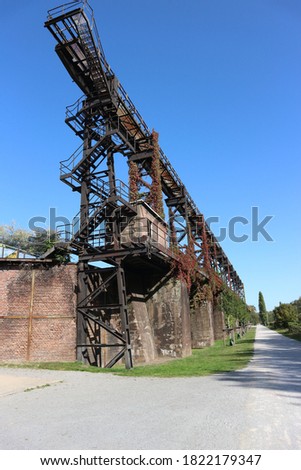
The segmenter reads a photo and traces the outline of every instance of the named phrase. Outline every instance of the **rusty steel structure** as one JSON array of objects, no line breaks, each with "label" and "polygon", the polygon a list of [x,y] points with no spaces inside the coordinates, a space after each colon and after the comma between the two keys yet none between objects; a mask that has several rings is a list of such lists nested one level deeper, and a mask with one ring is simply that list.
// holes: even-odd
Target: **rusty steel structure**
[{"label": "rusty steel structure", "polygon": [[[57,42],[55,50],[70,75],[84,95],[66,111],[66,123],[82,141],[80,146],[71,156],[60,163],[60,179],[80,195],[80,211],[72,226],[64,227],[61,239],[65,241],[72,252],[78,255],[78,330],[77,347],[79,360],[87,360],[96,366],[111,367],[123,357],[126,368],[131,368],[133,364],[131,352],[125,272],[125,265],[140,262],[169,265],[189,246],[193,248],[201,275],[214,278],[225,284],[241,297],[245,297],[243,283],[170,162],[158,144],[158,134],[151,132],[106,60],[95,22],[93,12],[87,1],[74,1],[49,11],[45,25]],[[129,187],[117,177],[115,161],[117,157],[127,159],[131,179]],[[139,205],[144,204],[153,214],[153,221],[139,215]],[[110,348],[110,361],[105,361],[103,357],[106,348]],[[168,222],[163,222],[163,208],[168,212]],[[110,297],[108,291],[116,293]]]}]

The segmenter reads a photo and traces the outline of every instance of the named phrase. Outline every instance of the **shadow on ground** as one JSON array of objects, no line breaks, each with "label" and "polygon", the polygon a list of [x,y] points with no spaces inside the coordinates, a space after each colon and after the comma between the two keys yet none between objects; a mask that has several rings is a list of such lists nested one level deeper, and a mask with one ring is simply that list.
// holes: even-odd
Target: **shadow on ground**
[{"label": "shadow on ground", "polygon": [[[287,397],[293,394],[294,398],[301,399],[301,342],[287,338],[270,330],[261,330],[262,336],[259,333],[259,337],[255,343],[255,352],[254,357],[247,368],[219,377],[220,381],[229,382],[229,386],[236,386],[263,389],[268,389],[281,392],[285,392]],[[295,394],[299,394],[298,398]]]}]

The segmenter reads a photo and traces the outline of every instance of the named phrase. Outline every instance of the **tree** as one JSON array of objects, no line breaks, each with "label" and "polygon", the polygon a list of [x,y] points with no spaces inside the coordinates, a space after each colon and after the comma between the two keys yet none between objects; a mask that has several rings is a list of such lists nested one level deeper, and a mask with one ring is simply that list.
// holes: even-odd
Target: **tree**
[{"label": "tree", "polygon": [[[55,242],[59,241],[58,235],[55,231],[47,230],[43,230],[34,232],[19,228],[16,228],[15,223],[10,225],[4,225],[0,226],[0,243],[32,255],[38,257],[45,253],[50,248],[54,246]],[[69,260],[69,256],[60,254],[58,260],[60,262],[64,262]]]},{"label": "tree", "polygon": [[300,298],[296,300],[292,302],[291,301],[291,305],[295,306],[298,312],[298,314],[301,322],[301,297],[298,297]]},{"label": "tree", "polygon": [[227,325],[231,327],[236,325],[237,321],[241,325],[246,325],[250,320],[250,312],[248,307],[244,301],[239,297],[233,291],[226,287],[225,287],[220,296],[221,300],[221,306],[224,312]]},{"label": "tree", "polygon": [[0,242],[11,247],[33,254],[32,249],[32,245],[29,239],[31,234],[27,231],[22,229],[17,229],[14,223],[10,225],[6,225],[0,226]]},{"label": "tree", "polygon": [[247,307],[249,312],[249,319],[252,324],[257,325],[259,322],[259,317],[257,312],[256,311],[256,307],[252,305],[248,305]]},{"label": "tree", "polygon": [[260,321],[263,325],[267,325],[268,321],[267,320],[267,312],[265,303],[264,298],[262,292],[259,292],[258,307],[259,305],[259,315]]},{"label": "tree", "polygon": [[293,323],[298,321],[298,312],[296,306],[295,306],[291,304],[283,304],[279,303],[281,304],[273,310],[273,311],[275,318],[275,324],[276,328],[287,328],[289,327],[289,323]]}]

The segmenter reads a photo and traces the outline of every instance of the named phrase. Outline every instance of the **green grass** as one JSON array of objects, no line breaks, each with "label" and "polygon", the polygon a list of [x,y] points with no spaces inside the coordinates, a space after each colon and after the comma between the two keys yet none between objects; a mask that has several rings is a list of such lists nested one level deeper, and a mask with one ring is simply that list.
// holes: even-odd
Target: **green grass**
[{"label": "green grass", "polygon": [[273,330],[291,339],[298,340],[296,341],[301,341],[301,333],[290,333],[288,329],[282,328],[284,329],[275,329]]},{"label": "green grass", "polygon": [[[48,370],[76,371],[79,371],[95,373],[112,373],[113,369],[99,369],[99,368],[83,364],[80,362],[27,362],[23,363],[10,363],[0,364],[0,367],[13,368],[35,369]],[[119,368],[122,370],[122,367]]]},{"label": "green grass", "polygon": [[240,369],[246,367],[253,355],[255,333],[255,329],[252,329],[241,339],[233,346],[224,345],[223,341],[216,341],[213,346],[202,349],[194,349],[192,356],[186,358],[169,361],[163,364],[140,366],[128,371],[124,369],[118,371],[118,375],[138,377],[146,376],[157,377],[179,377],[202,376],[210,375],[216,373],[228,372]]},{"label": "green grass", "polygon": [[50,363],[29,363],[17,365],[6,364],[7,367],[20,367],[40,369],[79,371],[98,373],[113,373],[121,376],[136,377],[179,377],[202,376],[218,373],[228,372],[240,369],[246,367],[253,355],[255,332],[255,328],[252,328],[246,335],[236,342],[235,346],[229,346],[229,341],[225,346],[222,340],[216,341],[213,346],[202,349],[193,350],[192,356],[185,358],[172,360],[159,364],[140,366],[135,367],[131,370],[125,370],[123,366],[116,366],[112,369],[101,369],[76,362],[70,363]]}]

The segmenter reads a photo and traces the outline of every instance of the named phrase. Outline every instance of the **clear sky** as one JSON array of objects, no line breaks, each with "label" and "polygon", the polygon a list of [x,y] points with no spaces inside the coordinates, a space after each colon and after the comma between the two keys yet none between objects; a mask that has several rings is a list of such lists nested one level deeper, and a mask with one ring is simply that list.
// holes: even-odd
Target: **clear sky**
[{"label": "clear sky", "polygon": [[[227,237],[221,244],[245,285],[247,303],[257,305],[259,289],[263,292],[269,310],[280,302],[289,302],[301,296],[300,215],[301,93],[301,0],[142,0],[91,0],[105,53],[109,63],[150,128],[159,131],[160,144],[205,217],[219,216],[219,222],[211,225],[217,235],[222,227],[228,227],[232,217],[240,216],[249,220],[247,225],[236,225],[236,236],[248,234],[248,240],[240,244]],[[37,216],[49,218],[49,208],[55,208],[57,214],[71,219],[78,211],[78,199],[67,186],[59,181],[59,161],[69,157],[81,143],[64,123],[65,107],[75,101],[82,93],[71,80],[54,51],[55,41],[43,26],[48,10],[64,2],[60,0],[1,0],[1,47],[2,67],[0,78],[1,102],[1,201],[0,224],[10,224],[13,220],[18,227],[27,228],[30,218]],[[259,207],[259,222],[267,216],[274,216],[264,227],[274,241],[267,241],[260,233],[256,242],[251,239],[251,207]]]}]

